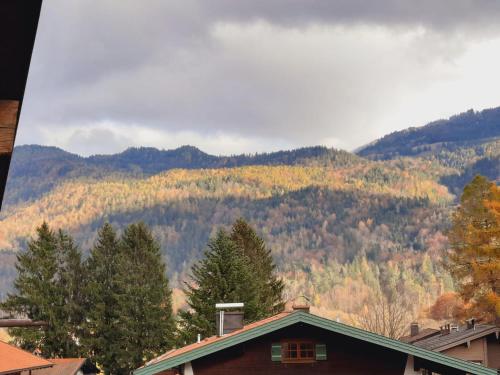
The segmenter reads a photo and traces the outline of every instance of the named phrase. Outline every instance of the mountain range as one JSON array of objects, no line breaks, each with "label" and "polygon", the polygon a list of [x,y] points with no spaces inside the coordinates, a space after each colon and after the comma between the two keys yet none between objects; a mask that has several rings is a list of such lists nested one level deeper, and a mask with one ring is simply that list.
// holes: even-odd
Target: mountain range
[{"label": "mountain range", "polygon": [[447,245],[445,231],[449,224],[449,216],[465,183],[478,173],[498,182],[500,178],[500,107],[479,112],[470,111],[420,127],[392,133],[352,153],[319,146],[265,154],[222,156],[209,155],[190,145],[167,151],[150,148],[131,148],[119,154],[82,157],[57,148],[33,145],[15,147],[3,208],[0,214],[0,296],[10,290],[15,273],[15,253],[24,247],[35,227],[46,219],[53,227],[67,229],[85,251],[91,247],[99,227],[107,220],[120,229],[129,223],[140,220],[150,225],[161,244],[173,284],[181,288],[191,264],[201,256],[208,238],[218,227],[228,227],[238,217],[245,217],[265,239],[287,284],[287,294],[308,294],[325,314],[357,313],[371,293],[401,284],[407,295],[417,301],[415,313],[420,313],[446,290],[453,289],[453,284],[441,265],[441,256]]}]

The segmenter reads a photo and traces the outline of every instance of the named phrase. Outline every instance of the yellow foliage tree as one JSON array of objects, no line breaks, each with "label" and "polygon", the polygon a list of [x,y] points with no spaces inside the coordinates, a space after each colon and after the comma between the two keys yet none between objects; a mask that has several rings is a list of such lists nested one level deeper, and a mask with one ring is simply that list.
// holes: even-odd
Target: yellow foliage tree
[{"label": "yellow foliage tree", "polygon": [[453,214],[451,229],[448,233],[451,249],[448,264],[449,269],[458,287],[458,291],[466,301],[471,301],[474,308],[474,313],[486,320],[492,320],[500,318],[500,189],[486,178],[481,176],[476,176],[464,189],[459,206]]}]

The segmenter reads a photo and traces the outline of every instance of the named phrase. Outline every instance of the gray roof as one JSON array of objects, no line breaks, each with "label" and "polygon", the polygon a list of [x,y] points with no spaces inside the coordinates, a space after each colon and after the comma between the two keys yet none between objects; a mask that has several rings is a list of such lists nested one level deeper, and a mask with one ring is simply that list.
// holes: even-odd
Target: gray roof
[{"label": "gray roof", "polygon": [[412,335],[405,336],[400,339],[402,341],[406,343],[410,343],[411,344],[417,341],[421,341],[431,336],[439,335],[440,331],[441,330],[430,328],[426,328],[421,330],[418,334],[412,336]]},{"label": "gray roof", "polygon": [[469,329],[465,326],[459,327],[458,331],[453,330],[447,334],[441,334],[424,339],[413,343],[413,345],[429,350],[436,351],[446,350],[451,347],[457,346],[468,342],[494,333],[498,334],[500,332],[500,328],[493,325],[480,324],[482,325],[476,325],[474,329]]}]

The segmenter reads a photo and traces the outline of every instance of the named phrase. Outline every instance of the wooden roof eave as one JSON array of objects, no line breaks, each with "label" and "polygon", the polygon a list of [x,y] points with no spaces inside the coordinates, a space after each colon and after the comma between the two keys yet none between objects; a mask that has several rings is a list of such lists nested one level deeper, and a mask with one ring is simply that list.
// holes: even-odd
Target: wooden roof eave
[{"label": "wooden roof eave", "polygon": [[55,365],[51,364],[47,364],[49,365],[42,365],[31,367],[22,368],[18,368],[6,371],[4,371],[0,372],[0,375],[8,374],[19,373],[25,371],[31,371],[44,369],[53,367]]}]

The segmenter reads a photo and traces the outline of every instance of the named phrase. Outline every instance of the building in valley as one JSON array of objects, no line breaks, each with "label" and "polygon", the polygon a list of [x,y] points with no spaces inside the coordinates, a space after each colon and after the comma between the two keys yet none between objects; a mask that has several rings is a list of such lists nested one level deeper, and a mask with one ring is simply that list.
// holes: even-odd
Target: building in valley
[{"label": "building in valley", "polygon": [[420,347],[385,337],[311,314],[304,308],[295,309],[245,326],[235,313],[219,317],[218,335],[203,339],[198,342],[168,352],[154,359],[135,371],[133,375],[207,375],[216,374],[220,375],[298,374],[399,374],[403,375],[428,374],[454,374],[496,375],[497,371],[485,367],[479,364],[466,361]]},{"label": "building in valley", "polygon": [[469,319],[466,325],[451,324],[447,324],[438,330],[427,329],[420,331],[414,328],[411,335],[405,337],[403,340],[423,349],[439,352],[444,354],[468,361],[478,363],[483,365],[500,371],[500,327],[494,325],[484,324],[476,324],[475,319]]}]

